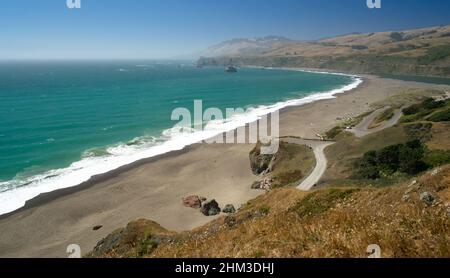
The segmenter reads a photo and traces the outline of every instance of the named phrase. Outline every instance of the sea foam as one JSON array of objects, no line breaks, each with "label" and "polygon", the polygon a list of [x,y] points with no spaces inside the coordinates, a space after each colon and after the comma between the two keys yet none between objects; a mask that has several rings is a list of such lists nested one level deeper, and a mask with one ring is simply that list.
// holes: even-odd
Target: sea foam
[{"label": "sea foam", "polygon": [[[148,140],[143,138],[134,139],[132,144],[122,144],[108,148],[105,152],[88,151],[84,154],[82,159],[65,168],[52,170],[40,175],[33,176],[24,180],[15,179],[10,181],[0,183],[0,188],[4,189],[0,194],[0,215],[12,212],[24,206],[26,202],[42,194],[51,192],[61,189],[74,187],[83,183],[95,176],[107,173],[140,160],[157,156],[173,151],[181,150],[188,146],[214,137],[222,133],[230,131],[259,119],[263,116],[284,108],[294,106],[300,106],[320,100],[335,98],[336,95],[355,89],[363,82],[359,76],[349,75],[354,80],[351,84],[326,92],[318,92],[302,98],[283,101],[271,105],[252,107],[242,114],[233,115],[231,118],[220,121],[209,122],[204,131],[182,132],[176,127],[163,131],[161,137]],[[328,74],[345,75],[340,73],[319,72],[303,70],[302,71]]]}]

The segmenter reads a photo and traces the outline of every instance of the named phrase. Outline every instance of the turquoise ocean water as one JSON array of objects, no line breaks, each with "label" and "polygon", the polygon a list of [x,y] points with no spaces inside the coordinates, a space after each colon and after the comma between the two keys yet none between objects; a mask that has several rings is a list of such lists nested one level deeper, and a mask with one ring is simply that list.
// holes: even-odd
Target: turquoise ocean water
[{"label": "turquoise ocean water", "polygon": [[[178,149],[202,139],[200,134],[184,137],[171,128],[177,123],[170,119],[174,108],[183,107],[193,110],[193,100],[202,100],[204,109],[215,106],[225,112],[225,108],[244,108],[250,111],[233,119],[235,125],[242,125],[269,109],[276,109],[291,105],[296,105],[322,98],[329,98],[332,94],[353,88],[358,81],[355,77],[340,75],[278,70],[241,69],[235,74],[224,73],[224,68],[197,68],[189,62],[143,62],[129,61],[121,62],[0,62],[0,215],[24,206],[24,202],[42,193],[79,184],[93,175],[103,173],[140,159]],[[221,131],[219,122],[216,130]]]}]

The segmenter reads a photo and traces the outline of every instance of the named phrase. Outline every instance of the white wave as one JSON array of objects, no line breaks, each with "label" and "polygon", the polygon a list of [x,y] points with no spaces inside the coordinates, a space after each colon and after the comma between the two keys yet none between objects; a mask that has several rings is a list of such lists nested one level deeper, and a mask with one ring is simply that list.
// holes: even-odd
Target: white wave
[{"label": "white wave", "polygon": [[[0,215],[12,212],[24,206],[27,201],[44,193],[48,193],[60,189],[73,187],[87,181],[93,176],[103,174],[140,160],[160,155],[168,152],[180,150],[188,146],[214,137],[224,132],[230,131],[259,119],[263,116],[284,108],[292,106],[299,106],[321,100],[335,98],[335,95],[349,91],[357,87],[363,82],[359,76],[350,76],[354,79],[352,83],[343,87],[326,92],[312,94],[303,98],[279,102],[272,105],[260,106],[248,109],[246,113],[233,115],[231,118],[220,121],[209,122],[203,131],[190,130],[189,132],[181,131],[178,126],[164,131],[161,137],[150,140],[143,140],[143,144],[122,144],[108,148],[103,156],[84,156],[82,160],[76,162],[67,168],[52,170],[46,173],[23,180],[13,180],[0,183]],[[140,140],[136,139],[132,142]]]}]

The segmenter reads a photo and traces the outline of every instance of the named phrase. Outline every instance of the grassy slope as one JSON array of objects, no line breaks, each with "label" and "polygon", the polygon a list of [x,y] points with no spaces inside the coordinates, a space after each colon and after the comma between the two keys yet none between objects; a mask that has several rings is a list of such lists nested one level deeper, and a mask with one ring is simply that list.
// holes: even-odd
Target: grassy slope
[{"label": "grassy slope", "polygon": [[[291,187],[278,188],[251,201],[235,214],[221,217],[200,228],[182,233],[170,233],[155,223],[147,220],[136,221],[110,235],[91,256],[98,257],[365,257],[367,245],[376,244],[381,245],[383,257],[450,257],[450,164],[430,171],[417,178],[405,177],[390,181],[391,186],[374,186],[377,182],[360,181],[351,179],[353,160],[362,156],[365,152],[404,142],[421,135],[419,130],[412,134],[408,126],[418,123],[401,124],[377,133],[358,139],[344,132],[337,136],[338,142],[326,150],[330,165],[325,177],[326,188],[307,193]],[[299,146],[283,144],[273,176],[296,168],[301,161],[312,161],[308,158],[308,149]],[[426,137],[426,144],[432,150],[450,150],[449,122],[433,123],[430,131],[431,137]],[[422,192],[430,192],[437,200],[433,206],[427,206],[419,197]]]},{"label": "grassy slope", "polygon": [[268,176],[274,179],[274,187],[285,186],[296,184],[298,184],[311,173],[315,165],[315,158],[311,149],[305,146],[298,145],[281,142],[280,149],[277,155],[277,159],[272,172]]},{"label": "grassy slope", "polygon": [[368,151],[381,149],[390,145],[398,144],[407,142],[410,139],[405,132],[403,128],[396,126],[362,138],[357,138],[349,134],[340,138],[337,143],[327,148],[325,151],[328,161],[328,168],[323,179],[323,183],[329,185],[331,184],[338,185],[358,184],[360,182],[348,180],[353,173],[353,164],[356,159],[361,157]]},{"label": "grassy slope", "polygon": [[[283,67],[298,67],[332,69],[342,71],[373,73],[378,74],[410,74],[450,76],[450,26],[446,26],[406,31],[401,33],[388,32],[350,35],[327,39],[312,43],[301,43],[275,48],[257,56],[247,56],[243,55],[233,58],[234,63],[245,65]],[[201,59],[199,64],[214,65],[222,65],[229,62],[229,57],[216,58],[210,59]]]},{"label": "grassy slope", "polygon": [[[418,179],[416,185],[411,187],[409,181],[389,188],[366,188],[324,189],[309,193],[301,192],[293,188],[277,189],[255,199],[233,216],[223,217],[195,230],[173,236],[171,240],[156,247],[151,243],[148,248],[142,248],[142,244],[131,245],[123,254],[127,256],[162,257],[366,257],[366,247],[371,244],[381,245],[383,257],[450,257],[450,221],[448,204],[450,200],[450,167],[444,167],[438,171],[428,173]],[[419,200],[419,194],[425,191],[432,192],[438,199],[436,205],[429,207]],[[406,191],[412,198],[406,202],[401,200]],[[122,256],[115,250],[112,256]],[[146,254],[143,250],[150,250]]]},{"label": "grassy slope", "polygon": [[[447,167],[434,176],[427,174],[418,180],[419,188],[411,193],[411,199],[408,203],[401,200],[404,192],[410,189],[407,183],[388,188],[378,189],[371,188],[357,189],[327,189],[314,192],[306,195],[291,188],[277,190],[257,199],[234,217],[241,220],[241,224],[234,227],[226,224],[225,219],[220,219],[209,225],[181,237],[179,242],[162,246],[148,256],[155,257],[364,257],[367,246],[374,243],[379,244],[385,257],[450,257],[450,219],[444,203],[450,201],[450,168]],[[419,199],[419,193],[425,190],[439,196],[440,204],[433,207],[427,207]],[[264,216],[258,214],[259,207],[270,207],[268,214]]]}]

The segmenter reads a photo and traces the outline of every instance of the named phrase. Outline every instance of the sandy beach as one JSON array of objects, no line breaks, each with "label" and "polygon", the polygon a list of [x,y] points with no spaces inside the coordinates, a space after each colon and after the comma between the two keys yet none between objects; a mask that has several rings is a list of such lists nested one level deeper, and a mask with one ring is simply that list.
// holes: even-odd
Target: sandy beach
[{"label": "sandy beach", "polygon": [[[135,219],[144,218],[156,221],[169,230],[182,231],[198,227],[214,219],[203,216],[199,211],[184,207],[181,198],[190,195],[198,195],[217,200],[221,205],[232,204],[237,207],[264,192],[250,189],[250,185],[258,178],[251,173],[248,155],[254,145],[215,145],[197,144],[186,149],[136,163],[95,179],[78,187],[47,194],[29,202],[26,207],[14,213],[0,217],[0,257],[67,257],[66,248],[69,244],[80,244],[83,254],[91,251],[98,241],[116,229]],[[282,111],[280,119],[280,136],[297,136],[305,138],[316,138],[316,133],[322,133],[338,124],[337,119],[356,116],[370,110],[370,105],[394,95],[403,93],[408,89],[419,88],[442,89],[448,90],[449,86],[444,86],[380,78],[373,76],[364,76],[364,83],[358,88],[329,100],[324,100],[298,107],[291,107]],[[104,227],[94,232],[93,227],[99,225]]]}]

